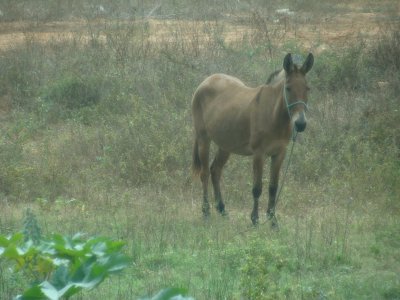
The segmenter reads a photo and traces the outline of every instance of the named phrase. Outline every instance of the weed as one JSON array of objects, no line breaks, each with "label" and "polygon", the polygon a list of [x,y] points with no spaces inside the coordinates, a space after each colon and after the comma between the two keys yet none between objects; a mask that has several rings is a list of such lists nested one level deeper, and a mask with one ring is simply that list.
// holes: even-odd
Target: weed
[{"label": "weed", "polygon": [[289,248],[279,244],[272,240],[267,241],[257,239],[251,242],[245,256],[245,261],[242,270],[241,286],[245,297],[249,299],[284,299],[292,296],[292,283],[287,275],[296,272],[297,267]]},{"label": "weed", "polygon": [[25,213],[25,215],[23,227],[23,232],[25,241],[26,243],[29,239],[30,240],[34,243],[32,244],[38,245],[41,239],[41,229],[38,224],[36,217],[31,210],[31,209],[28,208]]}]

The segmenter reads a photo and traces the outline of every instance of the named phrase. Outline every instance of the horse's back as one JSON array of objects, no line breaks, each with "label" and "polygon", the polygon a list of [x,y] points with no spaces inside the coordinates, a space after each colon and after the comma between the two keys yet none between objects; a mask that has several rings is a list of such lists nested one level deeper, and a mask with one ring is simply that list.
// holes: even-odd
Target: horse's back
[{"label": "horse's back", "polygon": [[239,79],[235,77],[226,74],[220,73],[216,74],[214,74],[206,78],[200,86],[207,86],[212,87],[218,90],[223,90],[225,89],[233,86],[246,87],[244,83]]},{"label": "horse's back", "polygon": [[247,87],[242,81],[235,77],[229,75],[223,74],[213,74],[205,79],[198,87],[193,98],[193,105],[195,106],[200,103],[194,103],[199,101],[204,110],[204,106],[208,105],[212,105],[218,103],[218,106],[224,106],[224,103],[229,102],[231,103],[227,105],[234,105],[235,101],[239,105],[249,102],[254,95],[254,88]]},{"label": "horse's back", "polygon": [[214,74],[204,80],[197,89],[194,96],[192,105],[195,127],[197,132],[203,132],[218,145],[230,152],[238,152],[247,154],[248,150],[242,149],[243,145],[247,149],[247,144],[249,137],[250,122],[249,105],[256,95],[259,89],[247,87],[243,82],[236,78],[225,74]]}]

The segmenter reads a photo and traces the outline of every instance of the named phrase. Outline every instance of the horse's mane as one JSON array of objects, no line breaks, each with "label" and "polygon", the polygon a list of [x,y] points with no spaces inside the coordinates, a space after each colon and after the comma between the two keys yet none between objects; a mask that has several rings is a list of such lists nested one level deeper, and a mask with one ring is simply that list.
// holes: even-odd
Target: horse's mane
[{"label": "horse's mane", "polygon": [[276,70],[272,73],[271,73],[267,80],[266,84],[271,84],[280,73],[283,70]]}]

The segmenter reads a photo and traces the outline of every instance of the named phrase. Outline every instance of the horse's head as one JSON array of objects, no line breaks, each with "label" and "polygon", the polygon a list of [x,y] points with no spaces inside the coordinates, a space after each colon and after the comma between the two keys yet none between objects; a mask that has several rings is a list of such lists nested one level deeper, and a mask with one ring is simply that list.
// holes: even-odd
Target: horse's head
[{"label": "horse's head", "polygon": [[285,83],[283,90],[283,95],[290,119],[294,122],[295,128],[299,133],[305,130],[307,122],[305,115],[305,111],[307,111],[307,103],[308,99],[307,96],[309,89],[305,76],[308,71],[312,68],[314,60],[313,56],[310,52],[304,63],[300,68],[295,64],[293,62],[291,54],[290,53],[285,56],[283,63],[283,67],[286,73]]}]

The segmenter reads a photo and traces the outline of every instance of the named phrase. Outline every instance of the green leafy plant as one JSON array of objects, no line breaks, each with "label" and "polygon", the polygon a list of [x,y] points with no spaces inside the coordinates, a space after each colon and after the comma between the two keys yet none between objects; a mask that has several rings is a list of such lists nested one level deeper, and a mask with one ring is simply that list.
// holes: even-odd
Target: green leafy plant
[{"label": "green leafy plant", "polygon": [[182,288],[167,288],[162,290],[154,296],[149,298],[142,298],[139,300],[172,300],[170,299],[179,300],[194,300],[194,298],[186,296],[187,292],[187,290]]},{"label": "green leafy plant", "polygon": [[30,239],[26,240],[23,233],[16,233],[10,237],[0,236],[0,258],[14,262],[16,271],[24,272],[28,278],[33,278],[33,284],[15,299],[67,299],[84,289],[92,289],[98,286],[105,278],[122,270],[129,265],[129,258],[120,252],[125,243],[118,241],[113,241],[103,237],[93,237],[85,240],[82,234],[77,234],[72,237],[68,237],[56,234],[46,239],[41,239],[37,244]]}]

